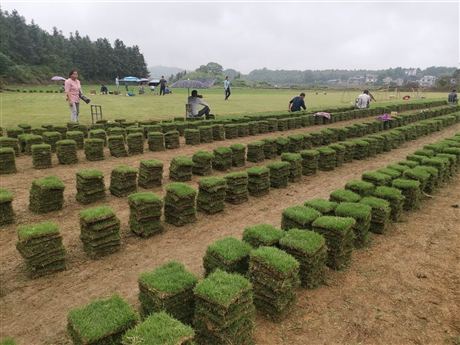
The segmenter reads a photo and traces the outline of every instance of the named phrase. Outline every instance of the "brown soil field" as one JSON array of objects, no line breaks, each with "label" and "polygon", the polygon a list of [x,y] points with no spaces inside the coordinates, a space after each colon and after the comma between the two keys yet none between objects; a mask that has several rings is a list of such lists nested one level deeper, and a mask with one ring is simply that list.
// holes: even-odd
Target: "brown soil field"
[{"label": "brown soil field", "polygon": [[[139,306],[137,276],[171,260],[180,261],[202,280],[204,272],[202,261],[207,245],[225,236],[233,236],[240,239],[245,227],[264,222],[280,227],[282,210],[317,197],[328,198],[331,191],[342,187],[350,180],[359,179],[364,171],[371,171],[405,159],[407,155],[429,143],[439,141],[460,131],[460,124],[456,125],[406,143],[396,149],[362,161],[354,161],[329,172],[319,172],[283,189],[271,189],[269,195],[258,198],[250,197],[248,202],[237,205],[227,204],[223,213],[213,215],[197,214],[198,222],[178,228],[165,223],[165,233],[146,239],[140,238],[131,232],[128,225],[129,209],[126,197],[118,198],[107,192],[106,201],[88,205],[76,203],[76,170],[98,169],[104,173],[106,188],[110,183],[110,173],[116,166],[125,165],[138,168],[140,160],[155,159],[164,162],[163,186],[149,190],[164,197],[170,162],[173,156],[191,156],[198,150],[212,151],[214,147],[256,141],[263,137],[287,136],[294,133],[322,130],[327,126],[309,127],[292,131],[272,133],[187,147],[181,137],[181,148],[159,152],[146,151],[141,155],[124,158],[113,158],[105,151],[106,160],[99,162],[87,162],[82,151],[78,152],[80,163],[73,165],[59,165],[54,154],[52,169],[34,170],[31,157],[22,155],[15,160],[19,173],[0,176],[0,186],[13,192],[16,223],[0,228],[0,304],[1,316],[0,339],[13,336],[20,345],[49,344],[72,344],[66,332],[66,317],[69,311],[98,299],[105,299],[117,293],[137,310]],[[351,266],[343,271],[327,270],[325,284],[314,290],[298,289],[298,301],[291,315],[281,323],[273,323],[258,315],[254,338],[258,345],[350,344],[460,344],[460,218],[458,205],[460,201],[460,178],[458,174],[429,197],[425,197],[419,210],[404,213],[403,221],[392,223],[386,235],[371,234],[371,240],[366,248],[354,251]],[[59,226],[67,252],[68,270],[37,279],[27,278],[24,261],[16,248],[18,226],[42,222],[49,219]],[[83,250],[80,234],[78,211],[97,205],[109,205],[121,220],[122,247],[120,252],[95,260],[89,258]],[[66,184],[64,210],[43,214],[34,214],[28,210],[30,188],[33,180],[54,174]],[[343,127],[358,121],[334,123],[326,127]],[[197,189],[199,176],[193,176],[189,185]],[[230,170],[242,171],[257,164],[248,162],[246,166]],[[226,173],[213,171],[213,175],[222,177]],[[256,165],[266,165],[269,160]]]}]

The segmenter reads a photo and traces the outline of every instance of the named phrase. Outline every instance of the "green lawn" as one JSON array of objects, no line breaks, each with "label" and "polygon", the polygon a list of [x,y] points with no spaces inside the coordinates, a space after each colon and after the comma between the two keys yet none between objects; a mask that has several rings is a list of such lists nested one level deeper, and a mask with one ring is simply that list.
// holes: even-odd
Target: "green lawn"
[{"label": "green lawn", "polygon": [[[163,96],[151,93],[148,89],[146,94],[133,97],[121,95],[89,95],[89,89],[95,89],[99,92],[100,86],[83,86],[83,93],[92,100],[90,104],[80,103],[80,123],[89,125],[91,121],[90,105],[101,105],[104,118],[112,121],[118,118],[124,118],[128,121],[165,120],[171,120],[175,117],[184,116],[188,89],[172,89],[174,94]],[[31,87],[26,90],[43,90],[43,93],[17,92],[3,91],[0,96],[1,127],[14,127],[21,123],[25,123],[37,128],[44,124],[64,124],[70,121],[70,112],[63,93],[46,93],[46,90],[58,91],[58,85],[53,86]],[[213,88],[198,91],[204,96],[203,100],[210,105],[211,112],[218,117],[228,115],[264,113],[286,111],[290,100],[302,91],[292,90],[261,90],[234,88],[228,101],[224,101],[224,93],[223,88]],[[352,105],[360,91],[352,91],[348,92],[328,90],[326,95],[321,91],[306,90],[306,103],[309,110],[320,111],[327,108]],[[371,104],[380,106],[406,102],[401,100],[384,101],[385,94],[373,92],[378,102]],[[422,96],[431,99],[442,99],[448,96],[444,93],[427,93]],[[410,102],[417,101],[413,92],[401,93],[401,97],[406,94],[411,96]],[[10,89],[23,89],[23,87],[10,87]],[[115,86],[109,86],[109,91],[113,91]],[[133,86],[135,92],[138,86]],[[125,90],[120,85],[120,90]]]}]

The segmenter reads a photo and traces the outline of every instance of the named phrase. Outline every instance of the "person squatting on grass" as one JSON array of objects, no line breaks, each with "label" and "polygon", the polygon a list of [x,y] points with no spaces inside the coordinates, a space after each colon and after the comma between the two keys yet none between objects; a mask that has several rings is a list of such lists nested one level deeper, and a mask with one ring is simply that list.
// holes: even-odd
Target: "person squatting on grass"
[{"label": "person squatting on grass", "polygon": [[301,93],[300,95],[295,97],[289,102],[288,107],[288,112],[292,112],[299,111],[301,110],[301,106],[305,111],[307,109],[305,103],[304,99],[305,97],[305,93]]},{"label": "person squatting on grass", "polygon": [[66,101],[68,101],[69,106],[71,113],[71,122],[78,122],[79,115],[80,97],[82,93],[80,82],[78,79],[78,74],[77,70],[72,70],[69,74],[69,78],[65,82]]},{"label": "person squatting on grass", "polygon": [[[188,97],[188,102],[186,103],[191,104],[192,110],[191,118],[192,117],[200,117],[204,115],[205,113],[206,119],[209,119],[210,108],[208,104],[201,100],[203,96],[198,94],[197,90],[192,90],[191,96]],[[198,110],[198,105],[202,105],[204,106],[199,112]]]},{"label": "person squatting on grass", "polygon": [[458,104],[458,97],[456,91],[456,89],[455,89],[448,95],[448,99],[447,103],[450,105]]}]

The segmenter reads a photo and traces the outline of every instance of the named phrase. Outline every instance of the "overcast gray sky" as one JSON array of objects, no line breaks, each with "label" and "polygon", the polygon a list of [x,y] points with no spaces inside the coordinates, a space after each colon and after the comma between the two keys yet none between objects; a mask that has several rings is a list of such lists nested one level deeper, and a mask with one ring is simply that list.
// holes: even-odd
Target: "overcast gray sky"
[{"label": "overcast gray sky", "polygon": [[51,33],[54,26],[61,30],[66,37],[78,30],[81,36],[88,36],[93,42],[99,38],[107,38],[111,44],[118,38],[128,46],[138,45],[149,67],[160,65],[193,70],[209,62],[218,62],[225,69],[232,68],[246,74],[255,69],[266,68],[274,70],[377,69],[441,66],[458,67],[460,59],[459,26],[460,8],[459,1],[333,1],[299,1],[295,2],[239,1],[164,2],[154,1],[87,1],[32,1],[28,2],[2,0],[2,10],[10,12],[15,8],[29,25],[32,20],[43,29]]}]

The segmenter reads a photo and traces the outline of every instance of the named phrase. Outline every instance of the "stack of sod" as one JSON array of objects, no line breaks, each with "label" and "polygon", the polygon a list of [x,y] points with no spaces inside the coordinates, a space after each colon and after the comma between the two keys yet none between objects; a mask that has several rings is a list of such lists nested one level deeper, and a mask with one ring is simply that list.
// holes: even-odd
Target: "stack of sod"
[{"label": "stack of sod", "polygon": [[260,197],[268,194],[270,189],[270,172],[269,168],[265,167],[253,167],[245,171],[248,173],[248,191],[251,196]]},{"label": "stack of sod", "polygon": [[322,145],[326,145],[326,146],[332,143],[332,140],[333,132],[327,129],[323,129],[322,131],[321,129],[322,137]]},{"label": "stack of sod", "polygon": [[350,190],[344,189],[339,189],[332,191],[330,194],[329,200],[335,202],[349,202],[354,203],[359,202],[359,201],[362,197],[358,194]]},{"label": "stack of sod", "polygon": [[43,137],[39,135],[29,134],[25,134],[18,136],[18,138],[22,149],[21,151],[28,155],[31,155],[31,147],[32,145],[43,144]]},{"label": "stack of sod", "polygon": [[104,180],[104,176],[102,171],[96,170],[83,170],[76,173],[76,190],[77,188],[76,199],[78,203],[84,204],[88,204],[96,202],[104,199],[106,195],[106,190]]},{"label": "stack of sod", "polygon": [[[322,145],[323,137],[323,133],[316,131],[314,131],[309,133],[311,136],[311,142],[314,147],[317,147]],[[315,117],[315,119],[317,118],[319,117]]]},{"label": "stack of sod", "polygon": [[175,156],[171,161],[169,172],[169,178],[174,181],[181,182],[190,181],[192,178],[192,169],[195,164],[192,160],[187,157],[183,156]]},{"label": "stack of sod", "polygon": [[225,140],[225,130],[223,125],[221,124],[213,124],[212,127],[212,135],[213,141],[221,141]]},{"label": "stack of sod", "polygon": [[287,131],[289,129],[288,124],[288,119],[284,118],[279,118],[277,122],[277,130],[280,131]]},{"label": "stack of sod", "polygon": [[143,322],[130,329],[122,336],[122,345],[149,345],[153,344],[162,345],[192,345],[194,344],[193,340],[195,336],[195,332],[191,327],[184,324],[164,312],[155,313],[146,318]]},{"label": "stack of sod", "polygon": [[389,202],[390,210],[390,220],[398,221],[402,214],[404,201],[405,197],[402,195],[401,190],[391,187],[379,186],[381,187],[377,187],[373,193],[373,197],[374,196],[378,198],[383,199]]},{"label": "stack of sod", "polygon": [[135,126],[128,126],[130,127],[126,127],[126,131],[127,135],[135,133],[140,133],[143,137],[144,132],[143,128]]},{"label": "stack of sod", "polygon": [[257,249],[261,246],[273,246],[278,247],[280,239],[285,235],[284,231],[266,223],[262,223],[257,225],[245,228],[242,237],[244,242],[250,244],[253,248]]},{"label": "stack of sod", "polygon": [[25,135],[26,134],[31,134],[31,129],[32,129],[31,125],[27,124],[18,124],[18,127],[23,129]]},{"label": "stack of sod", "polygon": [[255,163],[264,161],[265,157],[264,148],[265,143],[262,141],[255,141],[257,142],[252,142],[247,144],[247,161],[251,162],[255,162]]},{"label": "stack of sod", "polygon": [[373,171],[370,171],[362,173],[362,180],[373,184],[376,186],[388,186],[390,185],[392,181],[392,177],[389,175]]},{"label": "stack of sod", "polygon": [[100,123],[94,123],[90,125],[90,129],[93,131],[94,130],[105,130],[105,128],[104,124]]},{"label": "stack of sod", "polygon": [[379,168],[381,169],[377,169],[376,172],[381,173],[387,175],[388,175],[391,177],[391,181],[395,179],[400,177],[402,174],[399,172],[393,169],[387,168]]},{"label": "stack of sod", "polygon": [[264,138],[260,140],[264,142],[264,153],[265,159],[269,159],[276,158],[277,156],[277,142],[276,138]]},{"label": "stack of sod", "polygon": [[338,127],[340,128],[337,128],[338,135],[337,140],[341,142],[347,140],[349,131],[347,128],[343,127]]},{"label": "stack of sod", "polygon": [[379,135],[372,135],[368,137],[371,138],[378,140],[375,142],[376,154],[379,154],[383,152],[384,145],[385,141],[385,139],[383,136]]},{"label": "stack of sod", "polygon": [[150,151],[164,151],[165,149],[165,141],[164,134],[160,132],[149,132],[148,135],[148,147]]},{"label": "stack of sod", "polygon": [[314,231],[324,236],[328,250],[328,257],[326,263],[327,266],[333,269],[339,270],[349,266],[351,262],[355,236],[353,230],[353,226],[356,224],[354,218],[331,216],[324,216],[315,220],[315,221],[312,225]]},{"label": "stack of sod", "polygon": [[192,161],[194,164],[192,167],[192,172],[194,175],[207,176],[212,174],[212,162],[214,158],[214,155],[206,151],[197,151],[192,157]]},{"label": "stack of sod", "polygon": [[249,122],[248,123],[249,135],[255,135],[259,134],[259,123],[256,121],[251,121]]},{"label": "stack of sod", "polygon": [[32,186],[30,191],[29,202],[29,210],[36,213],[46,213],[59,210],[62,210],[64,199],[63,193],[64,193],[65,186],[60,179],[55,176],[47,176],[43,178],[32,182]]},{"label": "stack of sod", "polygon": [[372,215],[372,209],[370,205],[355,203],[343,202],[338,204],[335,211],[335,215],[338,217],[347,217],[352,218],[356,221],[353,227],[353,231],[355,235],[354,242],[354,248],[362,248],[366,246],[369,239],[369,230],[371,225]]},{"label": "stack of sod", "polygon": [[225,201],[232,204],[239,204],[248,201],[248,172],[233,172],[235,173],[230,173],[224,176],[226,180],[227,184],[227,188],[226,192]]},{"label": "stack of sod", "polygon": [[213,149],[214,157],[212,164],[212,168],[219,171],[228,171],[232,165],[232,152],[233,152],[231,148],[223,146],[218,147]]},{"label": "stack of sod", "polygon": [[345,188],[347,190],[349,190],[357,194],[362,197],[371,196],[373,192],[375,189],[375,185],[369,182],[364,181],[360,180],[353,180],[346,183]]},{"label": "stack of sod", "polygon": [[305,206],[296,205],[287,208],[283,210],[282,214],[281,223],[281,228],[284,230],[294,229],[298,229],[311,230],[312,223],[321,216],[321,213],[315,209]]},{"label": "stack of sod", "polygon": [[319,151],[315,150],[301,150],[300,154],[302,158],[302,175],[309,176],[317,174],[319,155],[320,157]]},{"label": "stack of sod", "polygon": [[206,252],[203,258],[203,266],[205,270],[205,278],[217,269],[231,273],[238,273],[244,276],[247,273],[248,269],[249,254],[252,249],[251,245],[232,237],[225,237],[208,245],[207,246]]},{"label": "stack of sod", "polygon": [[345,146],[338,144],[332,144],[327,147],[335,151],[336,155],[335,154],[336,157],[335,166],[338,167],[342,166],[344,162],[344,156],[347,149]]},{"label": "stack of sod", "polygon": [[[289,130],[297,128],[296,127],[296,118],[293,117],[291,118],[286,119],[288,120],[288,128]],[[300,125],[301,121],[300,123],[299,121],[299,127]]]},{"label": "stack of sod", "polygon": [[420,182],[420,192],[421,192],[425,191],[426,187],[426,186],[431,175],[431,174],[426,171],[423,169],[419,169],[419,167],[414,167],[416,168],[410,169],[408,170],[403,173],[403,177],[404,179],[415,180]]},{"label": "stack of sod", "polygon": [[168,132],[177,130],[176,129],[176,124],[173,122],[165,121],[160,123],[161,129],[162,132],[166,134]]},{"label": "stack of sod", "polygon": [[357,127],[353,126],[346,126],[345,128],[348,130],[347,135],[348,138],[352,138],[358,136],[356,135]]},{"label": "stack of sod", "polygon": [[122,135],[125,140],[127,135],[126,130],[125,128],[117,127],[111,127],[113,128],[108,128],[108,129],[107,133],[109,137],[111,136],[118,135]]},{"label": "stack of sod", "polygon": [[289,140],[289,152],[294,153],[298,153],[303,149],[304,143],[304,135],[302,134],[293,134],[288,136]]},{"label": "stack of sod", "polygon": [[293,257],[284,251],[274,247],[266,247],[262,246],[252,251],[250,255],[248,277],[253,285],[254,300],[254,304],[260,313],[275,322],[279,322],[286,318],[293,309],[297,298],[295,291],[300,282],[299,277],[299,262]]},{"label": "stack of sod", "polygon": [[433,157],[435,155],[435,151],[434,150],[424,149],[419,149],[414,152],[414,155],[422,156],[427,157]]},{"label": "stack of sod", "polygon": [[83,243],[83,247],[84,251],[94,258],[117,252],[119,251],[121,246],[120,225],[120,221],[113,210],[107,206],[102,206],[98,207],[93,207],[78,212],[80,220],[80,238]]},{"label": "stack of sod", "polygon": [[311,150],[313,146],[312,147],[311,139],[311,135],[309,134],[305,134],[304,132],[303,137],[303,149],[306,150]]},{"label": "stack of sod", "polygon": [[125,146],[125,140],[123,136],[121,135],[112,135],[108,137],[108,145],[111,156],[116,157],[127,157],[128,153]]},{"label": "stack of sod", "polygon": [[89,134],[89,138],[94,139],[102,139],[104,142],[104,146],[107,146],[107,136],[105,130],[101,129],[94,129],[96,130],[91,130]]},{"label": "stack of sod", "polygon": [[132,232],[142,237],[149,237],[161,233],[163,230],[163,226],[161,221],[162,211],[164,203],[160,197],[153,193],[149,192],[143,193],[135,193],[128,196],[128,203],[130,208],[129,225]]},{"label": "stack of sod", "polygon": [[10,138],[18,138],[18,136],[24,134],[24,130],[22,128],[18,127],[9,127],[11,128],[6,128],[7,137]]},{"label": "stack of sod", "polygon": [[0,226],[10,224],[14,222],[15,218],[15,213],[12,206],[13,197],[14,199],[13,193],[6,189],[0,189]]},{"label": "stack of sod", "polygon": [[212,126],[201,126],[197,129],[199,130],[200,138],[200,142],[203,143],[212,143],[213,141],[213,137]]},{"label": "stack of sod", "polygon": [[228,273],[220,270],[217,270],[208,277],[196,285],[194,291],[195,305],[194,326],[197,344],[210,345],[225,344],[240,345],[253,344],[253,330],[255,327],[255,310],[253,302],[253,294],[251,288],[251,283],[241,275]]},{"label": "stack of sod", "polygon": [[150,159],[148,160],[142,160],[140,163],[138,181],[138,185],[146,189],[156,187],[162,185],[163,169],[163,163],[156,160]]},{"label": "stack of sod", "polygon": [[128,134],[127,139],[128,149],[129,155],[134,155],[143,154],[144,152],[144,140],[143,133],[132,133]]},{"label": "stack of sod", "polygon": [[[40,135],[43,136],[43,135],[46,131],[46,129],[44,128],[33,128],[31,133],[36,135]],[[85,126],[85,130],[87,134],[86,128]]]},{"label": "stack of sod", "polygon": [[104,141],[101,139],[87,139],[84,143],[84,150],[85,156],[88,161],[97,161],[104,160]]},{"label": "stack of sod", "polygon": [[192,223],[196,221],[196,213],[195,202],[197,191],[191,187],[184,183],[179,182],[169,183],[166,187],[165,205],[164,209],[165,221],[170,224],[177,226],[183,226],[189,223]]},{"label": "stack of sod", "polygon": [[268,131],[270,132],[274,132],[278,130],[278,119],[274,118],[269,118],[267,119],[268,125]]},{"label": "stack of sod", "polygon": [[283,153],[281,156],[281,161],[290,163],[289,172],[289,178],[288,176],[289,181],[294,183],[300,181],[302,176],[302,157],[300,154],[288,153]]},{"label": "stack of sod", "polygon": [[52,127],[52,131],[59,132],[61,135],[61,140],[67,139],[66,138],[66,133],[68,129],[66,125],[53,125]]},{"label": "stack of sod", "polygon": [[434,157],[439,158],[444,158],[448,159],[447,172],[448,170],[448,176],[449,180],[451,178],[456,174],[457,170],[457,157],[455,154],[443,153],[439,153]]},{"label": "stack of sod", "polygon": [[276,138],[277,142],[277,155],[281,155],[283,153],[289,152],[289,139],[284,137],[280,137],[282,136]]},{"label": "stack of sod", "polygon": [[59,163],[65,165],[78,163],[77,151],[76,142],[73,140],[61,140],[56,143],[56,148],[57,156]]},{"label": "stack of sod", "polygon": [[[372,209],[371,213],[372,213],[371,221],[369,230],[375,233],[382,234],[386,233],[387,227],[390,219],[391,209],[390,204],[387,200],[379,198],[372,196],[368,197],[365,197],[358,202],[361,204],[370,206]],[[355,229],[355,235],[358,237],[357,231]],[[355,241],[355,248],[356,246],[356,239]],[[357,219],[357,223],[359,222]]]},{"label": "stack of sod", "polygon": [[291,164],[285,161],[279,162],[272,162],[266,165],[270,170],[270,188],[283,188],[288,187]]},{"label": "stack of sod", "polygon": [[367,126],[360,123],[354,123],[356,124],[352,125],[356,127],[356,131],[355,133],[356,137],[361,137],[367,134],[367,129],[366,131]]},{"label": "stack of sod", "polygon": [[439,186],[442,182],[447,182],[447,172],[448,160],[444,158],[436,157],[432,157],[434,158],[427,158],[423,159],[422,164],[422,165],[436,168],[438,171],[438,180],[435,185]]},{"label": "stack of sod", "polygon": [[361,140],[368,142],[369,144],[368,157],[374,157],[377,155],[378,147],[379,143],[377,139],[368,137],[370,138],[364,138]]},{"label": "stack of sod", "polygon": [[15,156],[19,156],[19,142],[17,138],[14,138],[0,137],[0,148],[12,148],[15,155]]},{"label": "stack of sod", "polygon": [[396,164],[390,164],[386,166],[388,167],[386,168],[390,169],[395,170],[401,174],[402,175],[404,171],[408,170],[411,168],[409,167],[404,165]]},{"label": "stack of sod", "polygon": [[245,137],[249,136],[249,127],[248,123],[239,123],[237,124],[238,132],[238,137]]},{"label": "stack of sod", "polygon": [[17,173],[17,169],[15,163],[15,156],[14,149],[10,147],[3,147],[5,148],[0,148],[0,174],[6,174]]},{"label": "stack of sod", "polygon": [[269,132],[269,126],[268,121],[260,121],[258,122],[259,126],[259,132],[260,134],[264,134]]},{"label": "stack of sod", "polygon": [[136,168],[125,166],[118,166],[112,170],[111,175],[110,187],[109,189],[112,194],[118,197],[123,197],[137,191],[137,175],[138,171]]},{"label": "stack of sod", "polygon": [[76,143],[77,150],[81,150],[84,149],[84,136],[83,132],[79,131],[68,131],[66,134],[66,139],[69,140],[74,140]]},{"label": "stack of sod", "polygon": [[50,221],[37,224],[33,224],[26,226],[18,227],[18,242],[15,244],[17,249],[25,260],[28,274],[32,279],[56,272],[66,270],[66,249],[62,243],[62,236],[60,235],[58,226]]},{"label": "stack of sod", "polygon": [[246,162],[246,146],[242,144],[236,143],[229,146],[232,151],[232,166],[238,167],[245,166]]},{"label": "stack of sod", "polygon": [[234,139],[238,137],[238,128],[236,124],[228,124],[224,126],[225,132],[225,138],[228,139]]},{"label": "stack of sod", "polygon": [[460,147],[446,147],[445,149],[444,147],[442,153],[446,153],[455,155],[457,159],[456,162],[456,170],[457,172],[460,168]]},{"label": "stack of sod", "polygon": [[199,145],[200,143],[200,131],[197,129],[187,129],[184,131],[185,143],[187,145]]},{"label": "stack of sod", "polygon": [[129,329],[134,327],[138,322],[139,317],[133,310],[129,304],[118,295],[114,295],[106,300],[97,300],[82,308],[75,308],[68,313],[67,320],[68,321],[67,328],[68,334],[74,344],[88,345],[111,344],[121,344],[122,338],[125,332]]},{"label": "stack of sod", "polygon": [[363,160],[367,158],[369,153],[369,148],[370,144],[366,141],[362,140],[355,140],[353,141],[355,144],[355,150],[354,154],[353,159],[359,160]]},{"label": "stack of sod", "polygon": [[281,249],[296,259],[299,263],[299,275],[301,284],[304,288],[311,289],[315,288],[322,284],[325,277],[325,271],[327,255],[327,249],[326,242],[323,236],[315,232],[296,229],[291,229],[279,241]]},{"label": "stack of sod", "polygon": [[202,178],[198,180],[198,187],[199,187],[197,199],[197,210],[204,213],[211,214],[217,213],[223,211],[225,204],[224,200],[226,196],[227,182],[226,178],[214,177],[210,177],[208,178]]},{"label": "stack of sod", "polygon": [[173,130],[165,133],[164,136],[165,147],[168,149],[175,149],[180,147],[179,133],[177,130]]},{"label": "stack of sod", "polygon": [[321,215],[326,216],[332,216],[335,214],[335,210],[338,204],[337,202],[333,202],[325,199],[319,198],[314,198],[316,199],[311,199],[305,202],[304,206],[315,209],[321,213]]},{"label": "stack of sod", "polygon": [[52,167],[52,159],[51,146],[48,144],[38,144],[32,146],[32,155],[33,167],[36,169],[46,169]]},{"label": "stack of sod", "polygon": [[318,169],[322,171],[331,171],[335,169],[337,157],[336,152],[334,149],[326,147],[322,147],[324,148],[318,148],[317,151],[319,152]]},{"label": "stack of sod", "polygon": [[418,208],[421,200],[420,182],[416,180],[407,180],[400,178],[392,181],[392,187],[401,190],[402,194],[405,198],[404,200],[403,209],[407,211],[411,211]]},{"label": "stack of sod", "polygon": [[[426,181],[424,189],[421,191],[428,193],[432,193],[436,189],[438,181],[438,169],[435,168],[431,166],[420,165],[413,169],[425,171],[426,172],[430,175],[427,181]],[[408,171],[411,170],[410,168]]]},{"label": "stack of sod", "polygon": [[345,147],[345,151],[343,159],[343,163],[349,163],[353,161],[353,158],[355,154],[356,145],[354,142],[350,141],[344,141],[339,144]]}]

